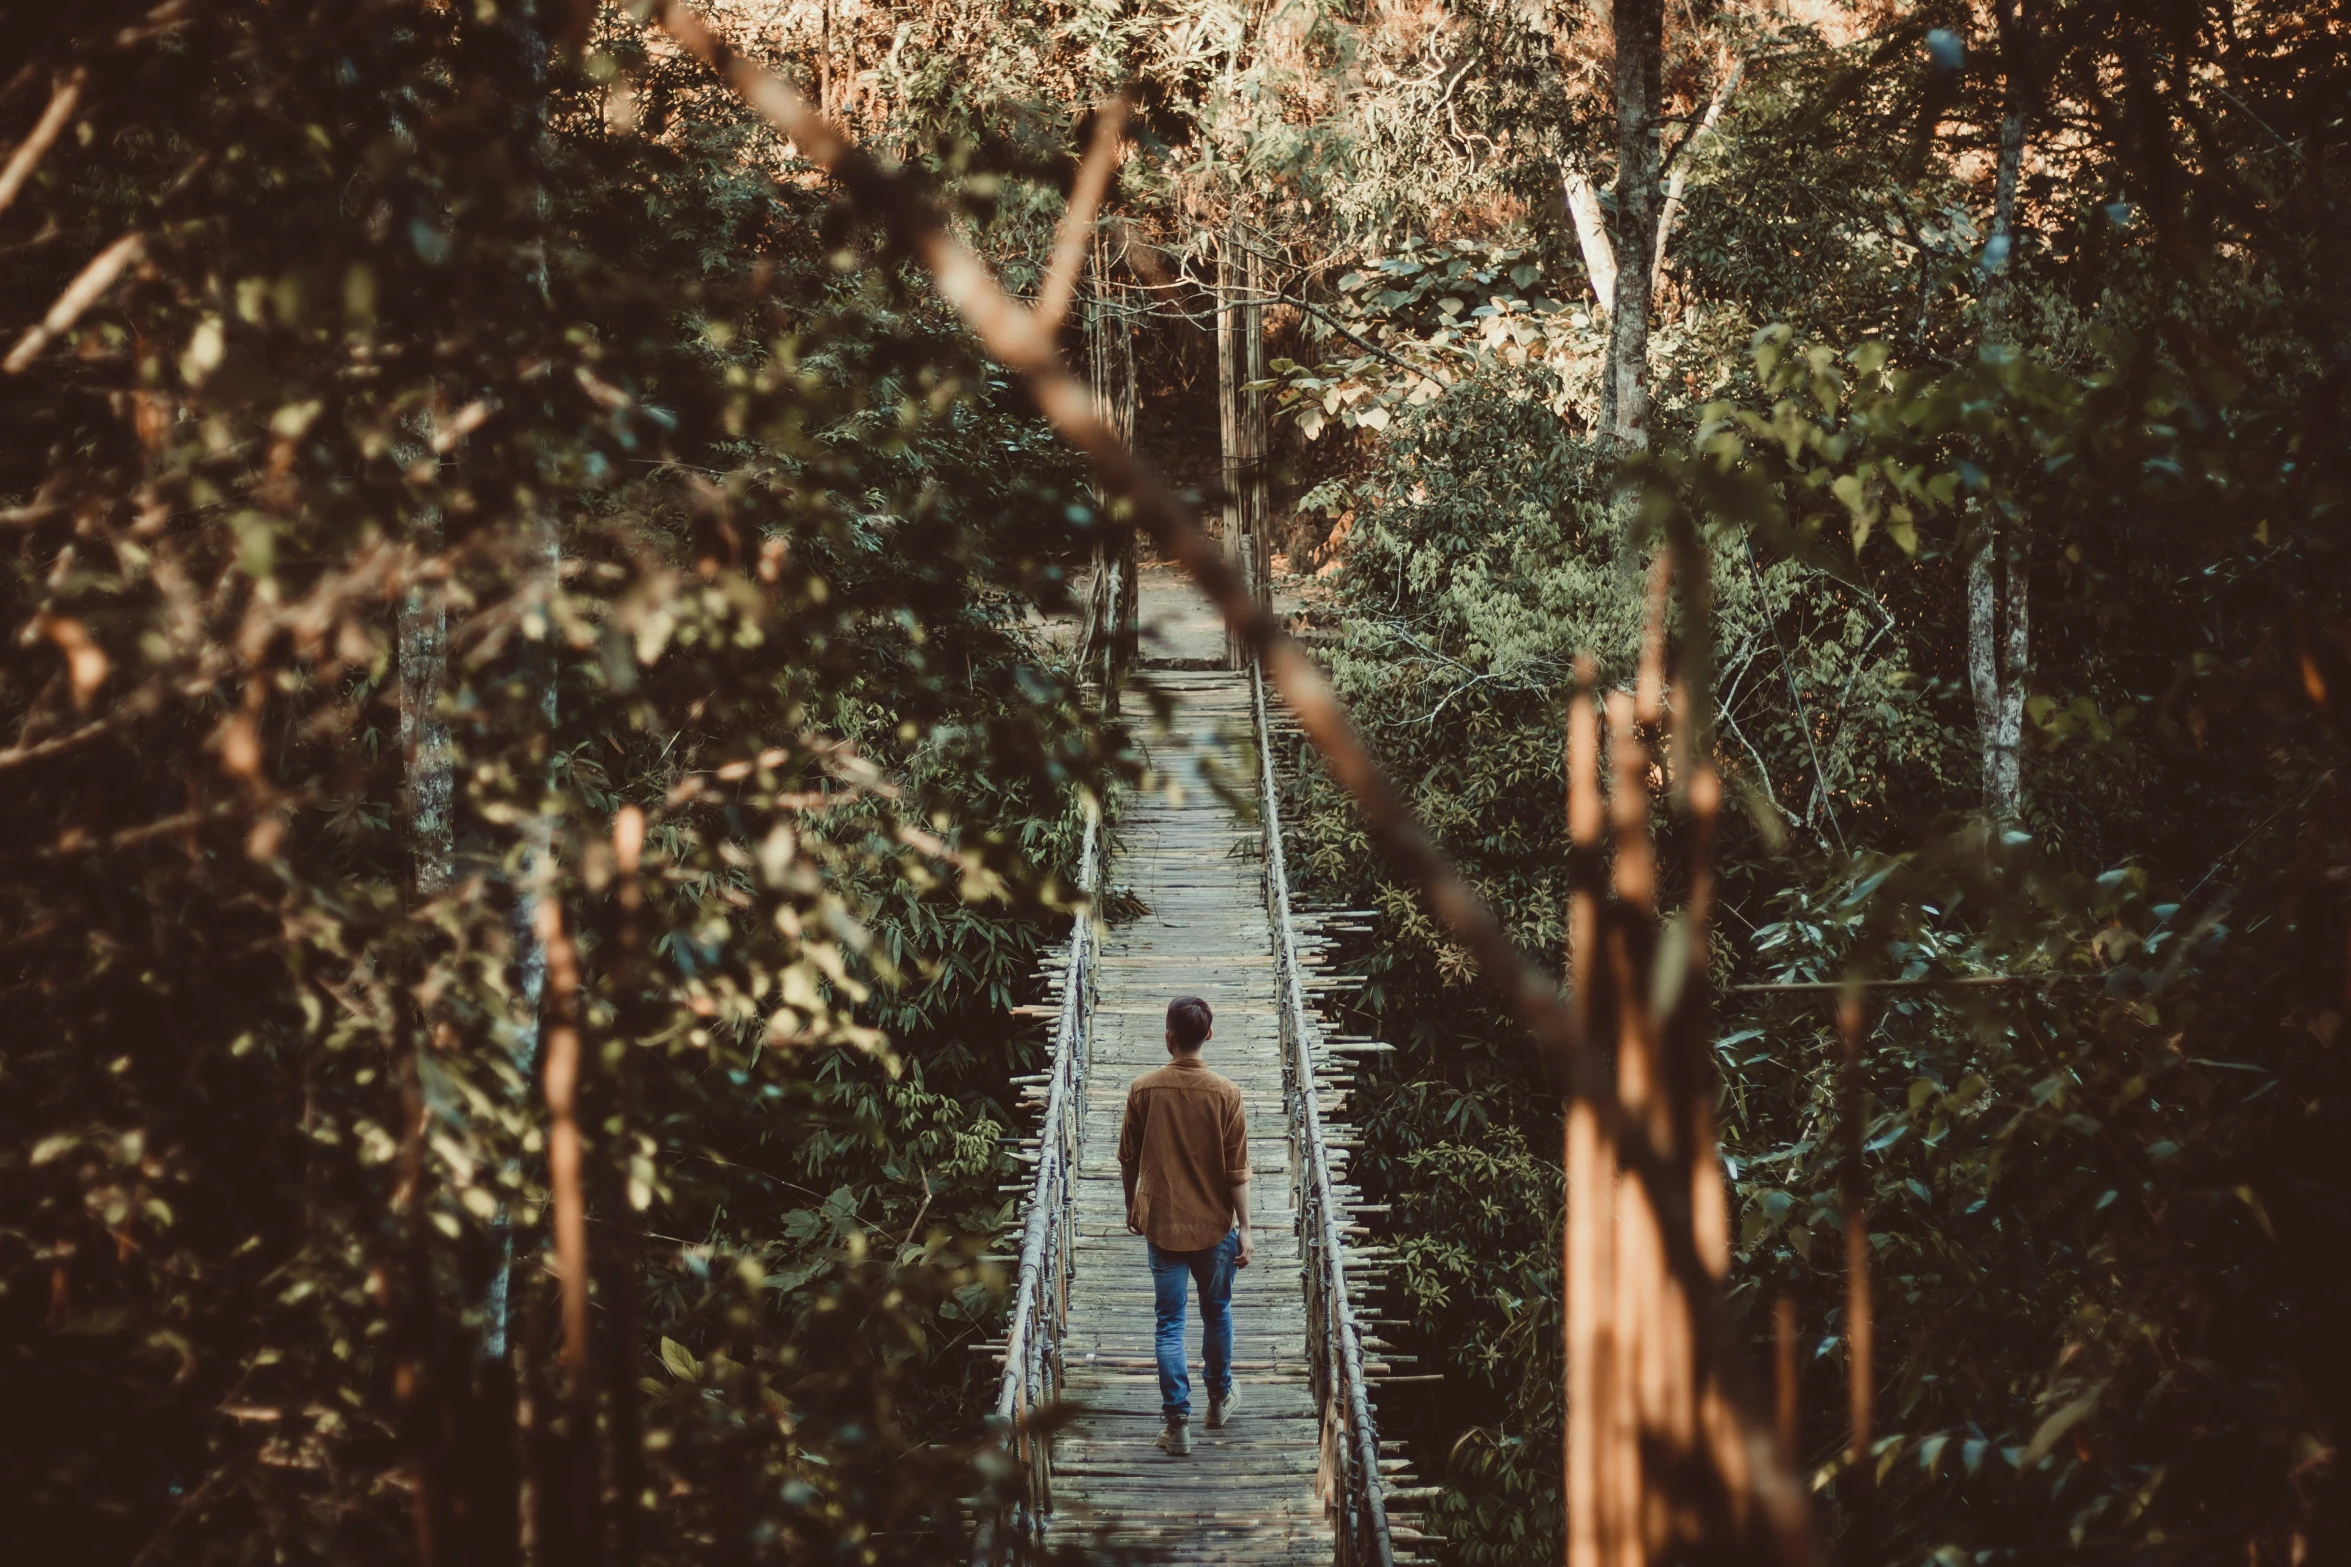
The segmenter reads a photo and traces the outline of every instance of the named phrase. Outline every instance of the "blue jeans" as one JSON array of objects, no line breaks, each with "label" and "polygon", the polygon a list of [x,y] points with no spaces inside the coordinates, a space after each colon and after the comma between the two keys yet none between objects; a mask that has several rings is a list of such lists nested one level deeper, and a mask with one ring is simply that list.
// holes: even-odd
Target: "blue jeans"
[{"label": "blue jeans", "polygon": [[1232,1330],[1230,1300],[1240,1237],[1235,1229],[1216,1246],[1189,1252],[1166,1251],[1146,1242],[1154,1281],[1156,1330],[1155,1347],[1164,1416],[1189,1419],[1190,1389],[1185,1352],[1186,1278],[1197,1284],[1204,1334],[1205,1375],[1211,1397],[1219,1400],[1231,1392]]}]

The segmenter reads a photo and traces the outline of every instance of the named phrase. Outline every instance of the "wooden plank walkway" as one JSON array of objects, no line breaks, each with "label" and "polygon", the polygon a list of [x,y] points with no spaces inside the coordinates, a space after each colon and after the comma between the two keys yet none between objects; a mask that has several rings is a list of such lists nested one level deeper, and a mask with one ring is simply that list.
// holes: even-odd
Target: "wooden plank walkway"
[{"label": "wooden plank walkway", "polygon": [[[1334,1545],[1318,1483],[1320,1423],[1308,1379],[1308,1325],[1285,1126],[1276,979],[1254,827],[1238,819],[1210,782],[1213,769],[1244,799],[1251,795],[1249,687],[1243,675],[1160,669],[1151,680],[1178,699],[1168,734],[1154,741],[1155,762],[1178,791],[1138,801],[1122,818],[1107,881],[1138,896],[1147,911],[1108,930],[1101,950],[1075,1212],[1074,1275],[1063,1338],[1064,1396],[1084,1409],[1054,1443],[1052,1541],[1177,1561],[1243,1564],[1329,1564]],[[1166,1002],[1185,992],[1204,996],[1216,1015],[1206,1063],[1240,1085],[1249,1119],[1255,1262],[1237,1275],[1233,1304],[1238,1409],[1230,1427],[1208,1432],[1196,1299],[1187,1315],[1193,1388],[1192,1455],[1171,1459],[1152,1444],[1162,1424],[1153,1352],[1152,1286],[1143,1241],[1126,1233],[1116,1147],[1127,1084],[1163,1064]]]}]

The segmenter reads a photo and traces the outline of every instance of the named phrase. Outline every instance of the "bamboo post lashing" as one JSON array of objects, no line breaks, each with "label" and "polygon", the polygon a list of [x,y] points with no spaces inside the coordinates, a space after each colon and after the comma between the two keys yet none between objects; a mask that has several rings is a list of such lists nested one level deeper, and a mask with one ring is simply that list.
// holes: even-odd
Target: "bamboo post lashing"
[{"label": "bamboo post lashing", "polygon": [[[1087,386],[1065,368],[1050,334],[1000,286],[979,256],[953,235],[937,208],[910,180],[857,147],[781,78],[737,54],[681,0],[651,0],[654,21],[836,180],[862,214],[882,224],[895,247],[919,261],[993,358],[1023,380],[1042,415],[1090,462],[1105,490],[1126,500],[1138,525],[1187,572],[1254,653],[1336,781],[1358,803],[1374,841],[1422,892],[1433,915],[1457,938],[1529,1034],[1538,1055],[1574,1104],[1587,1107],[1616,1165],[1639,1181],[1671,1220],[1657,1229],[1666,1267],[1687,1285],[1676,1301],[1689,1315],[1692,1343],[1710,1363],[1727,1354],[1727,1337],[1711,1267],[1689,1222],[1692,1162],[1657,1144],[1624,1114],[1609,1083],[1607,1059],[1544,971],[1523,957],[1491,909],[1439,850],[1371,755],[1319,668],[1300,645],[1282,632],[1194,515],[1111,431]],[[1710,1393],[1708,1448],[1730,1512],[1750,1518],[1752,1543],[1765,1556],[1788,1564],[1812,1560],[1810,1501],[1776,1451],[1767,1420]],[[1692,588],[1702,584],[1700,547],[1687,525],[1673,529],[1673,549]],[[1699,668],[1708,632],[1703,596],[1693,593],[1685,662]]]},{"label": "bamboo post lashing", "polygon": [[[1377,1423],[1369,1398],[1360,1331],[1348,1290],[1343,1234],[1317,1092],[1312,1046],[1319,1033],[1307,1005],[1289,892],[1267,699],[1262,671],[1253,667],[1250,676],[1266,904],[1276,955],[1288,1119],[1299,1166],[1299,1228],[1311,1302],[1319,1295],[1322,1359],[1317,1391],[1324,1404],[1326,1449],[1338,1460],[1339,1567],[1393,1567],[1393,1547],[1379,1462]],[[1339,1419],[1328,1418],[1335,1402]]]}]

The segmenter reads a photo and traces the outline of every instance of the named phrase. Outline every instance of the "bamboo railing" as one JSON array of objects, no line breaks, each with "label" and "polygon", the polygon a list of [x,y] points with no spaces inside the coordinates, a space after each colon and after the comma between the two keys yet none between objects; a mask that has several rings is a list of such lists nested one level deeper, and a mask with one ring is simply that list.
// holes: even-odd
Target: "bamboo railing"
[{"label": "bamboo railing", "polygon": [[[1017,1273],[994,1422],[1017,1473],[1009,1494],[981,1526],[979,1561],[1000,1565],[1039,1555],[1044,1520],[1052,1509],[1050,1437],[1036,1428],[1034,1417],[1059,1399],[1063,1370],[1060,1351],[1072,1268],[1071,1206],[1079,1159],[1085,1081],[1089,1063],[1098,925],[1090,906],[1078,909],[1059,967],[1057,1012],[1036,1140],[1035,1171],[1027,1197]],[[1101,838],[1098,813],[1089,812],[1080,858],[1078,887],[1090,900],[1100,880]]]},{"label": "bamboo railing", "polygon": [[1251,683],[1266,902],[1277,964],[1286,1112],[1308,1314],[1308,1354],[1315,1396],[1321,1412],[1323,1473],[1335,1531],[1334,1567],[1393,1567],[1394,1552],[1379,1461],[1379,1439],[1366,1376],[1363,1338],[1349,1293],[1344,1242],[1346,1220],[1334,1187],[1315,1075],[1329,1057],[1317,1019],[1307,1004],[1297,930],[1291,906],[1263,672],[1252,666]]}]

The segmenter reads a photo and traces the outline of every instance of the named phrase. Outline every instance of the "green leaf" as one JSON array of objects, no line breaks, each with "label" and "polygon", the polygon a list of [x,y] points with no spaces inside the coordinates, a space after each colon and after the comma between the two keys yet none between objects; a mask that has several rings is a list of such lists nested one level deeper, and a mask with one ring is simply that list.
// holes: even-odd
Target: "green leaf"
[{"label": "green leaf", "polygon": [[2038,1462],[2049,1453],[2057,1441],[2095,1409],[2103,1389],[2101,1385],[2073,1400],[2043,1420],[2037,1429],[2018,1464],[2018,1468],[2026,1468]]},{"label": "green leaf", "polygon": [[673,1339],[663,1336],[660,1341],[659,1352],[663,1364],[672,1374],[682,1380],[692,1381],[700,1379],[701,1365],[687,1348]]}]

